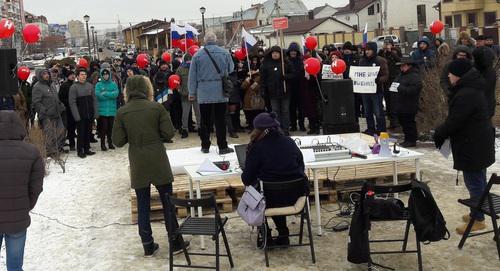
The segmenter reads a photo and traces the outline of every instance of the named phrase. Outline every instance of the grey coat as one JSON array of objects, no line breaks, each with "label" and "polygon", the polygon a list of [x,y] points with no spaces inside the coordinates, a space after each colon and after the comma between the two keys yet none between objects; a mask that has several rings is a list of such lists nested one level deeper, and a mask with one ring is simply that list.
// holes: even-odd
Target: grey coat
[{"label": "grey coat", "polygon": [[32,90],[32,105],[40,120],[47,119],[56,119],[61,117],[61,113],[65,111],[65,107],[63,103],[59,101],[57,89],[56,84],[49,81],[39,80],[34,86]]},{"label": "grey coat", "polygon": [[45,170],[44,163],[39,152],[34,146],[23,141],[26,135],[26,131],[20,119],[16,113],[12,111],[0,111],[0,233],[17,233],[25,230],[30,224],[30,220],[29,211],[34,208],[38,198],[43,189],[43,181]]},{"label": "grey coat", "polygon": [[[99,117],[98,110],[98,102],[95,95],[94,87],[91,83],[87,82],[81,83],[76,80],[70,88],[69,94],[69,98],[68,98],[71,111],[74,118],[78,123],[82,118],[81,113],[90,114],[96,119]],[[81,100],[80,104],[77,103]]]}]

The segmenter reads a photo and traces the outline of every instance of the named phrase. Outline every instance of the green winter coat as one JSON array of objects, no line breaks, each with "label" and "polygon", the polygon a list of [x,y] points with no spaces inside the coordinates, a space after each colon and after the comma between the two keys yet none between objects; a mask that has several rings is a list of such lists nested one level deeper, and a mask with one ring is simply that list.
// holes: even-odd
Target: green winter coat
[{"label": "green winter coat", "polygon": [[131,186],[134,190],[147,187],[151,184],[156,185],[164,185],[173,182],[173,175],[163,142],[162,141],[172,139],[175,133],[169,114],[161,104],[149,101],[147,97],[152,94],[152,90],[151,85],[146,83],[147,78],[140,76],[134,76],[128,79],[126,87],[128,102],[118,110],[115,120],[112,135],[113,143],[120,148],[129,143],[129,155]]},{"label": "green winter coat", "polygon": [[181,80],[181,85],[179,90],[181,95],[183,98],[187,98],[189,95],[188,85],[189,77],[189,68],[185,67],[183,67],[182,65],[177,69],[176,74],[180,76]]}]

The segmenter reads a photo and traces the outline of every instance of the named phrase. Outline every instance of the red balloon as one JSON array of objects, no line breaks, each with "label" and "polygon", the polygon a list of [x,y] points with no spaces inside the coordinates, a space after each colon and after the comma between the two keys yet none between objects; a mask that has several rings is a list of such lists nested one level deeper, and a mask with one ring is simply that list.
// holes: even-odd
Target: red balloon
[{"label": "red balloon", "polygon": [[188,53],[192,56],[194,56],[198,51],[200,49],[199,46],[195,45],[194,45],[190,47],[189,46]]},{"label": "red balloon", "polygon": [[317,48],[318,42],[316,38],[317,37],[312,36],[308,36],[305,40],[305,47],[310,50],[313,50]]},{"label": "red balloon", "polygon": [[175,74],[173,75],[171,75],[168,80],[168,85],[170,89],[175,89],[179,88],[179,87],[181,83],[181,79],[179,75]]},{"label": "red balloon", "polygon": [[80,58],[78,62],[78,67],[79,67],[87,69],[89,66],[89,65],[88,61],[84,58]]},{"label": "red balloon", "polygon": [[439,34],[444,28],[444,24],[439,20],[435,20],[434,23],[433,21],[429,27],[430,31],[434,34]]},{"label": "red balloon", "polygon": [[143,53],[138,55],[136,60],[138,67],[142,69],[146,68],[149,64],[149,57],[148,55]]},{"label": "red balloon", "polygon": [[0,22],[0,39],[4,39],[9,38],[13,35],[15,31],[15,27],[14,23],[10,20],[6,19],[1,19]]},{"label": "red balloon", "polygon": [[332,63],[331,68],[332,72],[336,74],[342,74],[344,73],[346,69],[346,65],[345,61],[341,59],[337,59]]},{"label": "red balloon", "polygon": [[24,41],[29,44],[35,43],[39,41],[41,36],[41,31],[38,25],[34,24],[27,24],[23,29],[22,33],[23,35]]},{"label": "red balloon", "polygon": [[240,48],[236,50],[234,54],[235,54],[235,56],[238,60],[243,61],[246,57],[246,50],[241,48]]},{"label": "red balloon", "polygon": [[166,52],[164,52],[161,57],[163,61],[170,63],[171,61],[171,57],[170,53]]},{"label": "red balloon", "polygon": [[306,72],[311,75],[315,76],[320,72],[321,68],[321,62],[316,58],[308,58],[308,59],[304,61],[304,67]]},{"label": "red balloon", "polygon": [[29,77],[30,73],[30,69],[28,67],[24,66],[20,66],[17,71],[17,75],[18,79],[23,80],[21,81],[26,81]]}]

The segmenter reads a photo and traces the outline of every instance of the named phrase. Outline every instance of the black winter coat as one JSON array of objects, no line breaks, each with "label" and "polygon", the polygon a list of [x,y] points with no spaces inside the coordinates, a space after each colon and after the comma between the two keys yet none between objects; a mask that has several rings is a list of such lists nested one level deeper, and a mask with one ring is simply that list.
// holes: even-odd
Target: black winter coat
[{"label": "black winter coat", "polygon": [[444,123],[435,130],[434,141],[441,142],[450,137],[454,163],[454,169],[459,170],[481,170],[487,168],[495,162],[495,149],[494,145],[495,135],[495,131],[492,125],[488,112],[486,99],[484,93],[485,84],[484,80],[476,69],[472,69],[461,78],[454,87],[450,89],[451,95],[449,101],[449,111],[448,116]]},{"label": "black winter coat", "polygon": [[[293,79],[295,75],[292,65],[289,61],[285,61],[285,74],[284,79],[282,73],[282,64],[281,60],[272,60],[270,57],[265,59],[260,69],[261,79],[261,94],[271,99],[277,99],[281,98],[288,97],[290,92],[289,80]],[[287,90],[285,93],[283,78],[287,83]]]},{"label": "black winter coat", "polygon": [[477,48],[473,51],[474,63],[475,66],[484,79],[486,83],[486,85],[484,89],[487,102],[488,115],[491,119],[495,115],[496,101],[495,89],[496,87],[497,77],[496,72],[493,67],[493,62],[495,58],[495,54],[490,48],[485,46]]},{"label": "black winter coat", "polygon": [[34,146],[23,141],[26,135],[26,131],[17,114],[12,111],[0,111],[0,233],[18,233],[25,230],[30,224],[30,220],[29,211],[33,209],[43,188],[43,180],[45,172],[44,162],[39,152]]},{"label": "black winter coat", "polygon": [[392,93],[393,104],[395,108],[395,113],[416,114],[418,110],[420,95],[422,88],[422,79],[419,72],[416,68],[413,67],[405,73],[401,73],[394,81],[400,84],[397,93]]},{"label": "black winter coat", "polygon": [[[271,181],[279,182],[288,181],[300,178],[305,178],[305,168],[302,153],[292,139],[284,136],[275,131],[270,131],[264,138],[249,145],[245,164],[245,168],[242,174],[242,180],[245,185],[254,185],[258,184],[259,180],[272,182]],[[281,194],[276,196],[265,193],[266,199],[266,203],[268,207],[279,207],[288,206],[295,203],[301,191],[297,191],[297,194],[289,195],[285,195]],[[305,184],[305,189],[309,187],[306,179]]]},{"label": "black winter coat", "polygon": [[378,55],[383,58],[386,59],[388,67],[389,73],[389,77],[388,84],[385,85],[390,88],[390,83],[400,74],[400,70],[396,63],[400,62],[402,56],[401,56],[399,51],[394,49],[390,51],[392,52],[388,52],[384,50],[380,50]]}]

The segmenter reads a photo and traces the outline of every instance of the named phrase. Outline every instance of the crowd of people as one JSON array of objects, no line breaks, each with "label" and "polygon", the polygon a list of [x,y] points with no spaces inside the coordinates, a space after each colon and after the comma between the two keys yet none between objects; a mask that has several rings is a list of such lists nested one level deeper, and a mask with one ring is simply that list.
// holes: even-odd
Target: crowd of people
[{"label": "crowd of people", "polygon": [[[114,149],[111,133],[117,109],[124,105],[124,90],[127,79],[134,75],[144,75],[150,79],[154,90],[152,97],[169,111],[175,130],[179,132],[182,138],[187,138],[190,133],[198,133],[201,139],[202,152],[208,152],[210,147],[210,133],[215,130],[219,152],[224,153],[233,151],[227,147],[226,136],[237,138],[239,133],[253,130],[253,120],[258,114],[266,111],[275,113],[285,135],[299,130],[311,134],[319,134],[322,121],[322,105],[320,91],[315,79],[304,71],[304,60],[313,57],[328,65],[339,58],[346,62],[346,71],[338,79],[349,79],[349,71],[351,66],[379,66],[380,70],[376,81],[377,89],[375,94],[355,94],[355,108],[356,120],[362,117],[366,118],[367,129],[363,132],[372,135],[401,127],[405,135],[403,147],[415,147],[417,139],[417,129],[415,121],[422,84],[422,71],[434,67],[438,61],[446,61],[457,58],[475,59],[474,65],[487,80],[488,105],[490,114],[494,105],[494,83],[491,66],[500,53],[499,45],[494,45],[491,37],[479,35],[473,39],[465,32],[461,32],[456,46],[449,46],[441,37],[432,40],[425,36],[419,39],[418,48],[411,53],[409,58],[403,56],[399,47],[390,39],[385,40],[382,49],[374,42],[356,46],[349,42],[338,48],[333,45],[325,45],[320,51],[311,51],[294,42],[286,48],[274,46],[265,50],[261,47],[253,48],[246,59],[239,59],[232,53],[216,45],[216,37],[210,32],[204,48],[194,56],[177,50],[170,64],[159,57],[155,63],[141,69],[136,61],[134,52],[103,61],[91,61],[89,69],[58,64],[43,70],[38,70],[31,84],[21,81],[20,95],[23,99],[16,99],[15,104],[26,123],[33,123],[34,115],[38,115],[40,127],[50,135],[47,150],[49,154],[68,151],[63,148],[66,137],[70,152],[76,150],[81,158],[94,154],[89,145],[99,137],[102,151]],[[211,90],[221,84],[220,76],[226,76],[232,83],[232,88],[220,93]],[[446,64],[441,76],[441,86],[447,95],[449,87],[448,68]],[[175,73],[182,79],[178,89],[169,89],[168,78]],[[240,116],[242,110],[245,117],[242,124]],[[95,125],[97,132],[95,136],[92,131]],[[473,58],[473,51],[480,56]],[[320,73],[318,79],[323,80]],[[60,132],[64,127],[66,132]]]}]

